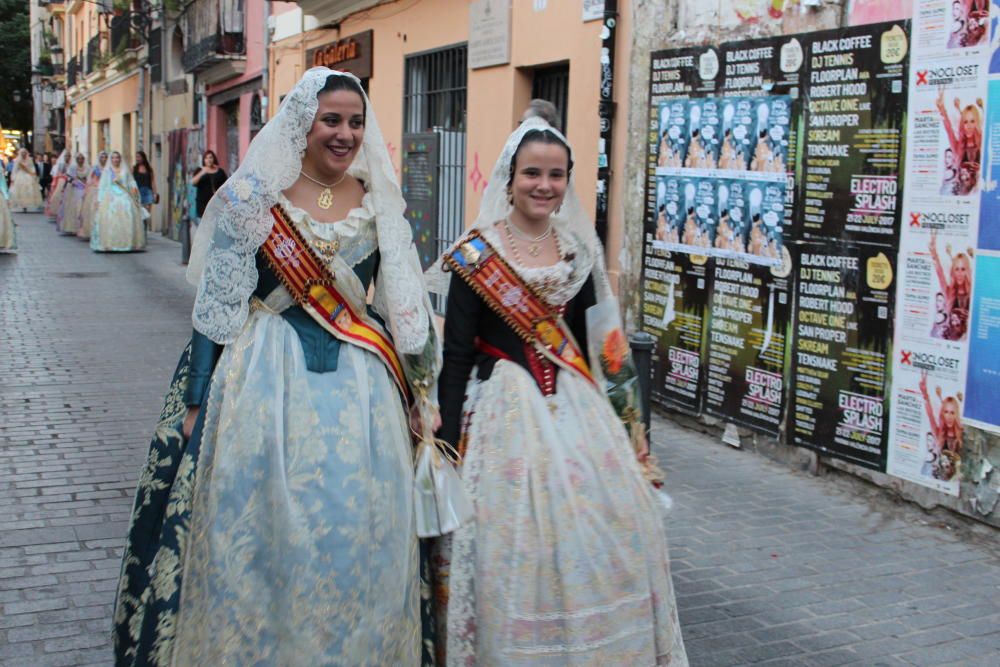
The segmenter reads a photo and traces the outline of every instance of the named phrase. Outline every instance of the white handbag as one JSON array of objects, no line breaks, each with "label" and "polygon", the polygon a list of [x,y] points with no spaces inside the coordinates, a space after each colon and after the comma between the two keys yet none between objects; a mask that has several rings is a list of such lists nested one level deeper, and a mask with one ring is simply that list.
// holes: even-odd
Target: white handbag
[{"label": "white handbag", "polygon": [[454,531],[474,517],[474,508],[456,468],[461,459],[456,451],[445,441],[434,438],[430,432],[428,416],[423,404],[421,404],[423,430],[415,457],[414,486],[413,495],[417,534],[419,538],[437,537]]},{"label": "white handbag", "polygon": [[423,538],[441,536],[454,531],[473,517],[473,507],[452,460],[454,450],[441,440],[422,440],[418,446],[416,461],[414,485],[414,500],[418,537]]}]

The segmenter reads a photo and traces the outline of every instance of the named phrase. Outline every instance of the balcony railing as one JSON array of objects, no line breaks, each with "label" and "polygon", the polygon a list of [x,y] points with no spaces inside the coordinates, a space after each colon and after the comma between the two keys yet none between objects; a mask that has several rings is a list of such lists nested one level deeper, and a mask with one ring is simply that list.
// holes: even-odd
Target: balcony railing
[{"label": "balcony railing", "polygon": [[74,56],[68,63],[66,72],[67,74],[67,86],[75,86],[77,79],[79,64],[78,59]]},{"label": "balcony railing", "polygon": [[115,16],[110,19],[110,42],[111,52],[116,54],[131,46],[131,12],[127,11]]},{"label": "balcony railing", "polygon": [[88,41],[87,48],[87,54],[84,71],[88,75],[94,71],[97,62],[101,55],[100,42],[100,35],[96,35]]},{"label": "balcony railing", "polygon": [[202,71],[220,62],[245,55],[243,33],[218,33],[208,36],[195,43],[188,46],[182,56],[182,66],[186,73],[194,73]]}]

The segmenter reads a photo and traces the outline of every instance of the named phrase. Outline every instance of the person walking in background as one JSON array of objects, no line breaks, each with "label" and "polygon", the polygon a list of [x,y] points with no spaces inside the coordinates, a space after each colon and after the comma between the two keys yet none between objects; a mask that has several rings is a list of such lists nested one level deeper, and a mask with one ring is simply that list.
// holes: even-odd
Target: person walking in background
[{"label": "person walking in background", "polygon": [[192,177],[189,182],[196,187],[196,211],[198,219],[202,217],[207,206],[213,195],[220,189],[227,179],[227,174],[219,165],[216,154],[211,149],[204,151],[202,159],[202,167]]},{"label": "person walking in background", "polygon": [[16,239],[16,229],[10,207],[10,196],[5,175],[0,176],[0,253],[15,253],[17,248]]},{"label": "person walking in background", "polygon": [[28,209],[41,210],[44,204],[35,166],[27,150],[22,147],[13,165],[13,172],[10,190],[11,201],[14,208],[27,212]]},{"label": "person walking in background", "polygon": [[64,188],[68,178],[68,171],[72,162],[72,157],[68,150],[63,150],[53,168],[51,186],[50,184],[48,197],[45,207],[45,212],[49,222],[57,223],[57,220]]},{"label": "person walking in background", "polygon": [[127,252],[146,249],[146,233],[144,221],[145,212],[140,203],[138,189],[130,171],[121,154],[117,151],[112,151],[110,158],[110,165],[103,171],[98,193],[98,209],[93,224],[91,236],[91,249],[97,252]]},{"label": "person walking in background", "polygon": [[35,160],[36,173],[39,175],[39,184],[41,188],[43,199],[47,199],[52,179],[52,171],[53,165],[57,157],[47,151]]},{"label": "person walking in background", "polygon": [[537,98],[531,100],[522,115],[521,120],[522,123],[531,118],[540,118],[550,125],[554,129],[561,131],[560,122],[560,115],[556,106],[547,100]]},{"label": "person walking in background", "polygon": [[140,196],[140,202],[144,209],[149,213],[153,204],[158,202],[158,197],[153,170],[144,151],[137,151],[136,156],[136,163],[133,168],[132,173],[138,188]]},{"label": "person walking in background", "polygon": [[78,232],[80,225],[80,218],[83,206],[89,170],[84,154],[78,152],[74,162],[67,171],[67,179],[62,198],[60,209],[57,215],[57,227],[61,234],[75,236]]},{"label": "person walking in background", "polygon": [[91,229],[97,209],[99,187],[103,170],[107,167],[108,155],[106,151],[100,151],[97,163],[91,169],[89,175],[80,217],[80,224],[77,234],[78,238],[89,241],[91,236]]}]

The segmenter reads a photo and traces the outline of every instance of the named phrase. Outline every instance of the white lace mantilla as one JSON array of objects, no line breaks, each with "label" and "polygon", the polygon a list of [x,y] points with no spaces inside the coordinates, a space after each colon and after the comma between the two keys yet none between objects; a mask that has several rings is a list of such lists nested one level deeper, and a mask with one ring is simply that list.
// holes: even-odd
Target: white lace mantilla
[{"label": "white lace mantilla", "polygon": [[[298,179],[307,136],[318,109],[317,96],[329,76],[354,76],[320,67],[310,69],[286,98],[275,117],[255,137],[242,164],[210,201],[197,231],[187,274],[188,281],[199,286],[192,317],[195,329],[222,345],[234,341],[248,319],[249,299],[258,281],[254,256],[271,231],[274,222],[270,212],[280,195]],[[370,200],[364,207],[372,214],[382,261],[373,305],[387,321],[395,345],[402,354],[420,354],[429,338],[432,311],[424,286],[409,224],[404,219],[405,203],[370,101],[365,95],[366,113],[364,141],[348,173],[368,184]]]}]

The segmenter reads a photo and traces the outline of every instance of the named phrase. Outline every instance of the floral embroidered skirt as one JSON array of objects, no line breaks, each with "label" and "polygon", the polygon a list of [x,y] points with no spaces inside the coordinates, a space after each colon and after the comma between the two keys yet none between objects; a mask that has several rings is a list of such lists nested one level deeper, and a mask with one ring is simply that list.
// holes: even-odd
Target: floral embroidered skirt
[{"label": "floral embroidered skirt", "polygon": [[468,447],[461,474],[476,507],[476,519],[437,544],[434,558],[439,660],[446,649],[446,665],[465,667],[521,666],[541,667],[630,665],[687,667],[671,581],[662,507],[651,487],[643,478],[625,431],[606,398],[589,383],[566,372],[559,373],[556,395],[544,398],[529,374],[517,364],[500,360],[488,381],[470,383],[466,404]]},{"label": "floral embroidered skirt", "polygon": [[182,357],[138,489],[115,612],[116,664],[207,666],[420,665],[421,646],[419,555],[412,508],[412,453],[403,403],[388,372],[375,356],[349,344],[341,347],[337,371],[323,373],[308,372],[297,333],[278,315],[254,312],[239,338],[223,350],[191,441],[185,444],[180,434],[188,358]]}]

